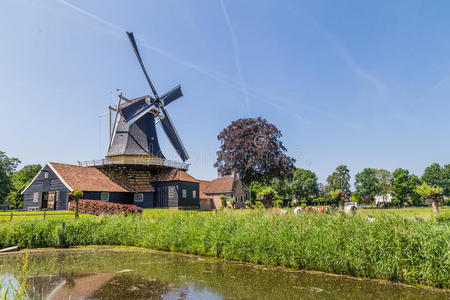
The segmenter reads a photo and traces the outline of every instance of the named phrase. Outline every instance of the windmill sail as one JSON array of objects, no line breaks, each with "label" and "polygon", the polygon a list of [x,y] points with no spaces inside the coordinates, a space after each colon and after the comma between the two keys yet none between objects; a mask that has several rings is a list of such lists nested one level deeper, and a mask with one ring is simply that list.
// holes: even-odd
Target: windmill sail
[{"label": "windmill sail", "polygon": [[190,158],[177,132],[169,115],[167,111],[162,106],[163,115],[164,113],[164,118],[161,119],[161,123],[164,131],[180,157],[183,161],[185,161]]},{"label": "windmill sail", "polygon": [[180,85],[176,86],[176,87],[162,95],[161,96],[160,98],[162,99],[164,106],[166,106],[175,100],[183,96]]},{"label": "windmill sail", "polygon": [[[137,46],[134,36],[132,32],[126,32],[136,56],[143,71],[149,85],[154,95],[155,99],[149,97],[151,100],[147,105],[136,107],[136,109],[131,109],[122,113],[123,117],[123,123],[131,127],[145,118],[150,115],[154,118],[153,114],[150,113],[153,107],[157,108],[159,113],[164,114],[159,117],[164,131],[177,152],[182,160],[185,161],[189,158],[188,154],[181,140],[165,107],[167,105],[179,98],[183,96],[180,85],[159,97],[155,89],[145,68],[139,52]],[[152,127],[154,128],[155,124],[153,123]],[[159,151],[159,144],[158,149]]]},{"label": "windmill sail", "polygon": [[140,65],[149,84],[154,95],[157,99],[159,98],[156,91],[144,66],[140,55],[138,50],[137,45],[132,32],[126,32],[131,44],[133,48]]}]

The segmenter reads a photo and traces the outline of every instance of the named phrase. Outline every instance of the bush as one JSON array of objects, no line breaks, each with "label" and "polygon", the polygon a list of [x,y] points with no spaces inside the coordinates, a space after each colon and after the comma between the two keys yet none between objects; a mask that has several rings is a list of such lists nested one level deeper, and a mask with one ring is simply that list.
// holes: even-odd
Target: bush
[{"label": "bush", "polygon": [[222,195],[220,196],[221,204],[221,208],[225,208],[227,207],[227,203],[228,197],[226,195]]},{"label": "bush", "polygon": [[[108,215],[118,214],[125,215],[132,215],[141,214],[143,211],[143,209],[135,205],[131,205],[115,203],[108,202],[96,200],[88,200],[84,199],[79,201],[79,212],[83,213],[87,213],[97,215],[105,214]],[[69,210],[75,211],[75,202],[71,201],[69,206]]]},{"label": "bush", "polygon": [[278,208],[282,207],[283,203],[283,200],[278,200],[280,199],[272,201],[274,207]]},{"label": "bush", "polygon": [[254,207],[253,203],[249,200],[246,200],[245,203],[245,207],[248,208],[254,208]]},{"label": "bush", "polygon": [[233,196],[232,199],[231,197],[229,201],[231,206],[234,210],[236,204],[236,200]]},{"label": "bush", "polygon": [[277,194],[275,190],[272,187],[268,186],[270,187],[265,187],[261,189],[257,196],[257,200],[264,204],[265,207],[270,207],[273,205],[272,200],[273,202],[276,198],[277,200]]},{"label": "bush", "polygon": [[258,208],[264,208],[264,204],[260,201],[256,201],[255,203],[255,207]]}]

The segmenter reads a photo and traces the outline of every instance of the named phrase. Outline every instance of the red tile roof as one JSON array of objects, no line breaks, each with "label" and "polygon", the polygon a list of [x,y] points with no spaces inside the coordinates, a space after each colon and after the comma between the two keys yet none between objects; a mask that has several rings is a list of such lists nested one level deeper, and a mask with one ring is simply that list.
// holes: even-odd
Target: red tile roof
[{"label": "red tile roof", "polygon": [[199,180],[199,198],[202,199],[212,199],[212,196],[207,195],[203,192],[210,183],[210,181],[203,180]]},{"label": "red tile roof", "polygon": [[222,194],[231,193],[233,192],[234,182],[234,178],[232,177],[221,177],[223,178],[218,178],[214,180],[209,184],[208,185],[203,192],[206,194]]},{"label": "red tile roof", "polygon": [[196,179],[187,173],[186,171],[178,169],[171,169],[171,170],[160,175],[158,176],[156,180],[161,182],[170,181],[179,181],[192,182],[199,183],[199,180]]},{"label": "red tile roof", "polygon": [[85,167],[51,162],[49,165],[66,184],[72,189],[78,189],[82,191],[92,191],[115,192],[127,192],[129,191],[117,184],[112,181],[104,174],[100,171],[94,167]]}]

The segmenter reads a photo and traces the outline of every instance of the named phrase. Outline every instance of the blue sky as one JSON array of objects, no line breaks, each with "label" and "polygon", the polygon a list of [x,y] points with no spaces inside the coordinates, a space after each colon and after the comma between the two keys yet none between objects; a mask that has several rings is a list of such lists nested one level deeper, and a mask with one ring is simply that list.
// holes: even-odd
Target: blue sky
[{"label": "blue sky", "polygon": [[[234,119],[262,116],[279,127],[290,155],[297,159],[297,166],[315,171],[322,183],[338,164],[347,164],[354,174],[366,167],[393,169],[401,166],[421,175],[425,167],[434,162],[449,163],[450,145],[450,100],[450,3],[446,1],[242,1],[233,0],[97,1],[80,0],[49,1],[5,0],[0,3],[0,77],[2,117],[0,123],[1,150],[20,158],[24,164],[50,161],[74,163],[78,160],[100,159],[106,154],[108,119],[98,117],[114,102],[111,94],[119,87],[129,99],[151,93],[124,32],[134,31],[145,64],[158,91],[162,93],[180,83],[185,96],[167,107],[191,157],[191,174],[197,178],[212,179],[217,175],[213,165],[218,145],[216,135]],[[159,138],[164,154],[171,159],[178,159],[159,127]]]}]

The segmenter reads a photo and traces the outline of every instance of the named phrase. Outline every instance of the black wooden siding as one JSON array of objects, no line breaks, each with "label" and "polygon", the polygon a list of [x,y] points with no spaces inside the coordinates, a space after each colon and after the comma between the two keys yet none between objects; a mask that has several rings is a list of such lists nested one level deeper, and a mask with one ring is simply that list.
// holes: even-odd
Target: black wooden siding
[{"label": "black wooden siding", "polygon": [[[153,183],[156,191],[154,203],[155,207],[187,207],[198,208],[200,207],[199,198],[199,184],[194,182],[174,181],[169,182],[161,182]],[[175,189],[174,197],[170,198],[169,195],[169,187],[174,187]],[[186,191],[186,198],[182,198],[182,191],[184,188]],[[193,198],[193,193],[194,189],[196,192],[196,198]]]},{"label": "black wooden siding", "polygon": [[[57,192],[55,203],[55,210],[63,210],[67,208],[68,195],[69,191],[67,187],[63,184],[47,164],[43,169],[36,178],[33,182],[24,193],[24,203],[23,207],[26,211],[30,207],[37,207],[41,210],[42,202],[42,196],[43,192]],[[38,202],[33,202],[33,197],[35,192],[39,192],[39,197]],[[48,178],[45,178],[45,170],[48,174]]]},{"label": "black wooden siding", "polygon": [[[156,193],[144,193],[144,201],[139,203],[134,203],[134,193],[122,192],[110,192],[109,202],[128,204],[134,204],[143,208],[164,207],[180,207],[195,208],[200,207],[199,200],[199,184],[194,182],[174,181],[169,182],[157,182],[152,184],[155,188]],[[47,164],[24,193],[24,209],[26,210],[30,207],[37,207],[41,210],[42,202],[42,196],[43,192],[57,192],[55,207],[56,210],[63,210],[68,209],[69,199],[69,190],[55,174]],[[84,191],[83,199],[101,200],[101,191],[90,192]],[[168,187],[173,186],[175,189],[174,197],[169,199]],[[39,192],[39,197],[38,202],[33,202],[33,198],[34,192]],[[186,189],[186,198],[182,198],[182,190]],[[45,178],[44,171],[48,171],[48,178]],[[193,190],[196,190],[196,198],[193,198]]]}]

